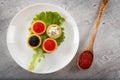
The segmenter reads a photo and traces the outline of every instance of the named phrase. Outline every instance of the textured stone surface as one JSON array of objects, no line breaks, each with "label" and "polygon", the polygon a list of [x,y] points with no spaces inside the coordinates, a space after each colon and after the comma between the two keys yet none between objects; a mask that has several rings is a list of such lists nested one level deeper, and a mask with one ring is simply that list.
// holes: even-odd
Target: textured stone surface
[{"label": "textured stone surface", "polygon": [[93,26],[95,22],[97,15],[99,7],[100,0],[0,0],[0,79],[7,79],[5,78],[14,79],[75,79],[90,79],[97,80],[95,79],[110,80],[116,80],[120,79],[120,4],[119,6],[120,0],[111,0],[105,12],[105,14],[102,19],[95,43],[94,49],[95,55],[94,62],[91,68],[92,69],[90,69],[86,71],[79,71],[76,65],[76,59],[79,53],[77,53],[71,63],[61,70],[51,74],[42,75],[36,74],[31,73],[23,69],[16,64],[11,57],[7,48],[6,41],[6,35],[8,26],[11,20],[17,12],[27,6],[36,3],[51,3],[60,6],[66,10],[72,15],[76,22],[79,28],[80,37],[80,44],[78,52],[80,52],[86,47],[89,41],[90,36],[93,29]]}]

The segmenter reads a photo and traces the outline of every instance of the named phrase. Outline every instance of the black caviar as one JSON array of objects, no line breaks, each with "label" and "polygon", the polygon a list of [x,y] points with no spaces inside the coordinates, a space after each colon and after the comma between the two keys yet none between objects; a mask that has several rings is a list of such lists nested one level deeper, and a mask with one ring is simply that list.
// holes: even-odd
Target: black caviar
[{"label": "black caviar", "polygon": [[36,36],[32,36],[31,38],[30,36],[29,43],[30,45],[34,47],[38,45],[40,43],[40,39]]}]

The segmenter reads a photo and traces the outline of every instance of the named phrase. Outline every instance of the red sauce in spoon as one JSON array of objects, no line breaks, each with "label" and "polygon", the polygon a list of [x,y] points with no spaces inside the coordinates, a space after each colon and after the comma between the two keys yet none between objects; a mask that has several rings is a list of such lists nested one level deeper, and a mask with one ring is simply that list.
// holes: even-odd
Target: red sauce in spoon
[{"label": "red sauce in spoon", "polygon": [[91,65],[93,61],[93,54],[89,51],[84,51],[79,57],[78,62],[78,66],[82,69],[86,69],[90,68]]}]

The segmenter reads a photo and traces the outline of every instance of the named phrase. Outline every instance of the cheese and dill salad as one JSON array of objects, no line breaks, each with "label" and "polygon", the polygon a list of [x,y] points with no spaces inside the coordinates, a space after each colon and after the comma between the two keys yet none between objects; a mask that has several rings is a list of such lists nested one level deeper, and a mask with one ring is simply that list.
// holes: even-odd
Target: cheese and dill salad
[{"label": "cheese and dill salad", "polygon": [[47,12],[41,12],[34,17],[30,26],[29,29],[30,34],[27,40],[27,42],[28,46],[32,48],[34,51],[35,52],[32,57],[31,61],[29,65],[29,70],[35,70],[35,69],[39,63],[42,59],[43,58],[45,58],[45,54],[54,52],[61,44],[64,40],[65,39],[64,30],[63,26],[62,26],[65,21],[65,19],[57,12],[45,11]]}]

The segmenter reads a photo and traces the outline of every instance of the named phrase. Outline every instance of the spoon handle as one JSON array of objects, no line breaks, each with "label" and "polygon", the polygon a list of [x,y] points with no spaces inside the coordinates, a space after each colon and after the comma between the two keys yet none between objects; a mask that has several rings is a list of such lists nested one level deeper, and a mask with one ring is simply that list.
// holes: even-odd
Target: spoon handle
[{"label": "spoon handle", "polygon": [[101,0],[101,3],[100,8],[96,22],[93,34],[92,35],[90,42],[86,50],[89,50],[93,52],[93,47],[96,36],[100,22],[101,22],[101,19],[103,15],[107,5],[109,1],[110,0]]}]

